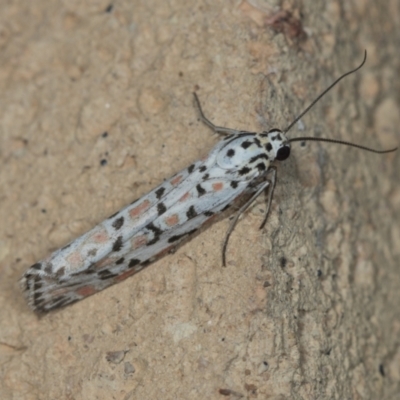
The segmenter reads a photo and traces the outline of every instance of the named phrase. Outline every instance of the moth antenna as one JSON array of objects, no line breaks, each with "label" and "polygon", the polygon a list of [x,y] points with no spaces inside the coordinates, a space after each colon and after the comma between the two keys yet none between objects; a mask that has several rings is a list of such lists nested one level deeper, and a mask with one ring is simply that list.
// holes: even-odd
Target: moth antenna
[{"label": "moth antenna", "polygon": [[290,142],[303,141],[313,141],[324,142],[340,144],[349,146],[375,153],[381,154],[388,153],[396,151],[399,147],[392,148],[394,149],[382,150],[378,150],[374,149],[364,146],[349,142],[340,140],[324,138],[308,137],[297,137],[295,138],[287,140]]},{"label": "moth antenna", "polygon": [[338,78],[329,86],[318,96],[311,103],[303,112],[292,121],[284,131],[285,134],[311,109],[325,94],[326,94],[337,84],[344,78],[349,75],[357,71],[365,64],[367,57],[367,52],[365,49],[364,54],[364,58],[360,65],[354,69],[345,73]]},{"label": "moth antenna", "polygon": [[[349,75],[357,71],[365,64],[367,57],[367,52],[365,49],[363,60],[359,66],[352,70],[347,72],[341,76],[337,79],[329,86],[315,99],[311,103],[301,114],[294,119],[284,131],[286,133],[311,109],[315,104],[337,84],[344,78]],[[368,147],[345,141],[325,138],[305,137],[296,137],[298,138],[289,139],[288,142],[305,141],[313,141],[333,143],[345,145],[353,147],[375,153],[381,154],[388,153],[396,151],[398,147],[386,150],[376,150]]]}]

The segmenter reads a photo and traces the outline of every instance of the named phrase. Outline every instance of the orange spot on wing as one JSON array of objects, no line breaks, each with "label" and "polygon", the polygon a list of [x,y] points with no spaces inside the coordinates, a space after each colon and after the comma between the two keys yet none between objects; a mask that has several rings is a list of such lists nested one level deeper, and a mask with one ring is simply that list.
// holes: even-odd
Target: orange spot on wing
[{"label": "orange spot on wing", "polygon": [[214,191],[219,191],[223,189],[223,183],[221,182],[216,182],[212,184],[212,187]]},{"label": "orange spot on wing", "polygon": [[186,200],[190,197],[190,193],[188,192],[186,192],[179,200],[179,202],[184,202]]},{"label": "orange spot on wing", "polygon": [[66,260],[72,267],[76,267],[82,264],[83,260],[82,255],[78,252],[80,251],[75,251],[77,252],[74,252],[66,258]]},{"label": "orange spot on wing", "polygon": [[181,181],[183,177],[181,176],[183,175],[179,175],[175,177],[170,181],[171,185],[175,186],[179,184]]},{"label": "orange spot on wing", "polygon": [[97,290],[92,286],[88,285],[80,288],[76,290],[76,292],[78,295],[86,297],[93,294],[97,292]]},{"label": "orange spot on wing", "polygon": [[166,218],[165,219],[165,223],[170,227],[175,225],[178,224],[179,220],[179,216],[176,214],[174,214]]},{"label": "orange spot on wing", "polygon": [[132,242],[132,249],[136,249],[141,247],[145,245],[146,245],[148,240],[146,235],[142,235],[132,239],[131,244]]},{"label": "orange spot on wing", "polygon": [[148,209],[150,205],[150,201],[149,200],[145,200],[145,201],[128,212],[131,218],[135,218],[141,214],[147,209]]},{"label": "orange spot on wing", "polygon": [[103,230],[96,232],[86,240],[89,242],[98,243],[104,243],[108,241],[109,240],[109,236],[106,231],[107,230]]}]

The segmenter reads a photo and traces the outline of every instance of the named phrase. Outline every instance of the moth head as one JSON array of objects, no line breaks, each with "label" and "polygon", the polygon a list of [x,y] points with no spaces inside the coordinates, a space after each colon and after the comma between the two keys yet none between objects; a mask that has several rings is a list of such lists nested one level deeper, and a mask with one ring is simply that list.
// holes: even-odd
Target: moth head
[{"label": "moth head", "polygon": [[282,161],[287,159],[290,155],[290,148],[291,150],[290,144],[284,133],[278,129],[273,129],[269,131],[261,133],[262,138],[264,147],[270,159],[275,160]]}]

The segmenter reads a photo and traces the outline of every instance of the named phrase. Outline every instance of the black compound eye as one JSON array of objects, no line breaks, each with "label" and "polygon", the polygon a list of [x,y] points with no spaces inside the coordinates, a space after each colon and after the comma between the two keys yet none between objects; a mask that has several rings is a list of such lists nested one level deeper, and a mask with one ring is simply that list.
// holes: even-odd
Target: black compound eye
[{"label": "black compound eye", "polygon": [[290,153],[290,147],[286,145],[282,147],[278,150],[276,157],[276,160],[282,161],[285,160],[289,157]]}]

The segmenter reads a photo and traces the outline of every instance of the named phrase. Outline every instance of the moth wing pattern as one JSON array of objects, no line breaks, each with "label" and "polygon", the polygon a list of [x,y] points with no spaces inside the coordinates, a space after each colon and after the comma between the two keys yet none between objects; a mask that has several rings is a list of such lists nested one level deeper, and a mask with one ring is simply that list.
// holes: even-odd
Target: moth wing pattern
[{"label": "moth wing pattern", "polygon": [[31,307],[39,311],[46,311],[69,304],[95,293],[136,273],[149,263],[174,247],[214,215],[222,211],[247,188],[247,182],[238,182],[226,179],[227,167],[221,169],[216,162],[221,149],[226,145],[222,142],[216,145],[207,158],[190,166],[163,183],[146,195],[126,207],[68,245],[56,251],[40,263],[35,264],[27,270],[22,279],[21,283]]},{"label": "moth wing pattern", "polygon": [[[175,190],[178,185],[182,184],[193,171],[201,166],[203,162],[197,162],[171,177],[146,195],[135,201],[99,224],[89,231],[63,247],[55,251],[43,260],[31,266],[24,274],[21,279],[21,285],[30,306],[36,309],[35,305],[42,296],[38,294],[44,294],[60,288],[61,284],[69,279],[71,285],[74,279],[81,272],[86,272],[87,277],[84,282],[89,281],[93,271],[90,267],[98,263],[105,263],[108,255],[112,254],[115,249],[122,248],[123,243],[127,244],[128,238],[142,229],[158,216],[155,206],[170,193]],[[61,293],[67,293],[64,289]],[[67,281],[64,286],[68,286]],[[112,258],[109,262],[113,262]]]}]

